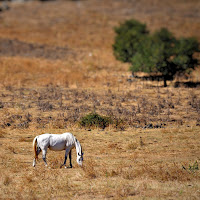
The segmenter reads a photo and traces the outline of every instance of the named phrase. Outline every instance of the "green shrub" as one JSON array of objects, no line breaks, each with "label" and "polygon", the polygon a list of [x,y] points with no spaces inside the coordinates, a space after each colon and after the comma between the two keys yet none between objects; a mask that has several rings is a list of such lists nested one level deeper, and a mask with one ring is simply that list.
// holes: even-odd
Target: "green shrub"
[{"label": "green shrub", "polygon": [[110,117],[102,116],[94,112],[95,113],[90,113],[85,116],[81,118],[80,123],[79,121],[80,126],[87,128],[93,128],[91,127],[98,128],[96,127],[100,128],[104,129],[104,128],[109,126],[109,124],[112,124],[112,121]]}]

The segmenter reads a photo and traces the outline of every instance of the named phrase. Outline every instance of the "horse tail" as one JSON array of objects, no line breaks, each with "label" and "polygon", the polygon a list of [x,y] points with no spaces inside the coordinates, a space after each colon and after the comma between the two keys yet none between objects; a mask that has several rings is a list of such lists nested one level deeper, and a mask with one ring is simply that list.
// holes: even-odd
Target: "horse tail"
[{"label": "horse tail", "polygon": [[36,136],[33,141],[33,145],[34,157],[36,159],[38,159],[37,150],[37,136]]}]

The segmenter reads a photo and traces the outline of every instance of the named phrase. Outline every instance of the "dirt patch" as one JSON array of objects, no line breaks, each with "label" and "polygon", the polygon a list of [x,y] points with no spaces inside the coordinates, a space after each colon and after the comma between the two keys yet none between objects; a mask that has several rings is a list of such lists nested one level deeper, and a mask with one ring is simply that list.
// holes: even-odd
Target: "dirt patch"
[{"label": "dirt patch", "polygon": [[54,47],[46,45],[40,44],[36,44],[28,43],[15,39],[10,39],[0,38],[0,56],[14,56],[29,57],[42,58],[54,60],[58,59],[65,60],[69,55],[71,56],[75,56],[75,54],[72,50],[67,47],[62,47],[54,46]]}]

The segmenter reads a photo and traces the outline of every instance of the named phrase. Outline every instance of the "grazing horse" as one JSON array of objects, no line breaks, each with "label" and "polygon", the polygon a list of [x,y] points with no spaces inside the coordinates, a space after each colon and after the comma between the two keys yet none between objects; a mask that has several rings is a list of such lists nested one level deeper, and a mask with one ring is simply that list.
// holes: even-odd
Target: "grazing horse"
[{"label": "grazing horse", "polygon": [[35,137],[33,141],[34,158],[33,163],[34,168],[36,164],[36,159],[38,159],[38,156],[41,151],[42,151],[42,157],[44,161],[46,166],[47,166],[46,158],[47,148],[54,151],[60,151],[65,150],[65,157],[64,162],[60,167],[64,166],[66,163],[67,157],[69,153],[70,165],[69,167],[72,168],[71,157],[71,151],[74,147],[76,148],[77,156],[77,164],[78,162],[79,166],[82,166],[83,156],[82,149],[80,143],[71,133],[55,134],[50,134],[46,133]]}]

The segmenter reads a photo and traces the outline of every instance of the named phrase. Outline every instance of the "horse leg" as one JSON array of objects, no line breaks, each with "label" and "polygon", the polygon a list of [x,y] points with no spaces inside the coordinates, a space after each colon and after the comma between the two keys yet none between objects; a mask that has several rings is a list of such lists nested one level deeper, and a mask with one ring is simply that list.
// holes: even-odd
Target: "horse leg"
[{"label": "horse leg", "polygon": [[43,149],[42,150],[42,156],[44,163],[45,161],[45,166],[47,166],[46,157],[47,150]]},{"label": "horse leg", "polygon": [[64,162],[60,167],[61,169],[63,165],[64,167],[66,164],[67,157],[69,153],[69,150],[67,148],[65,154]]},{"label": "horse leg", "polygon": [[33,167],[35,167],[36,163],[36,159],[34,157],[33,162]]},{"label": "horse leg", "polygon": [[[41,151],[40,147],[37,147],[36,155],[38,156]],[[33,161],[33,167],[35,167],[36,163],[36,159],[37,159],[39,158],[34,158]]]},{"label": "horse leg", "polygon": [[71,159],[72,161],[71,149],[69,153],[69,158],[70,164],[69,168],[72,168],[72,164]]}]

